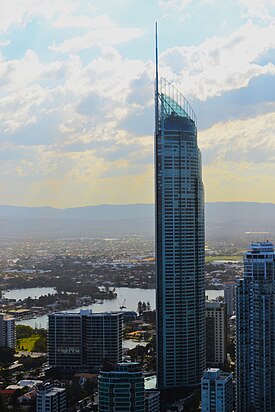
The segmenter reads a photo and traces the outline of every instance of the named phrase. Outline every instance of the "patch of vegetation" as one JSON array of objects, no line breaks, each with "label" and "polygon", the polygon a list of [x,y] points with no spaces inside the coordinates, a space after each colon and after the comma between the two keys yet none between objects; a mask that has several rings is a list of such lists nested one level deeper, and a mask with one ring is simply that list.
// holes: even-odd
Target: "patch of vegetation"
[{"label": "patch of vegetation", "polygon": [[31,335],[30,337],[18,339],[17,342],[17,346],[18,350],[22,350],[32,352],[34,351],[34,347],[36,342],[40,339],[40,336],[38,335]]},{"label": "patch of vegetation", "polygon": [[17,325],[16,329],[17,337],[17,350],[23,350],[31,352],[47,352],[47,331],[44,329],[35,329],[25,325]]}]

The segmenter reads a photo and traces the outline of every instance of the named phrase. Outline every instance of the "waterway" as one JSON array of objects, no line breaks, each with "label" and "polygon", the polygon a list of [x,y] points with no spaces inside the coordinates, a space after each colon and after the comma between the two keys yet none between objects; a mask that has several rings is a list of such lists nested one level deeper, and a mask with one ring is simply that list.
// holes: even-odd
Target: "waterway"
[{"label": "waterway", "polygon": [[[150,302],[151,308],[155,310],[155,289],[148,289],[120,287],[121,288],[116,288],[117,299],[109,300],[104,300],[88,306],[84,306],[69,310],[69,312],[78,312],[82,309],[91,309],[95,312],[102,312],[119,311],[125,299],[126,310],[135,311],[137,310],[138,301]],[[6,298],[23,299],[30,296],[37,297],[50,293],[55,293],[55,288],[50,288],[43,287],[39,288],[15,289],[4,293]],[[21,324],[28,325],[32,327],[47,328],[47,314],[36,318],[28,319],[15,322]],[[209,299],[214,299],[219,296],[224,296],[224,290],[207,290],[205,292]]]},{"label": "waterway", "polygon": [[14,289],[4,292],[4,297],[8,299],[24,300],[25,299],[29,297],[33,299],[42,296],[56,293],[56,292],[55,288],[51,287],[35,287],[35,288],[15,289]]}]

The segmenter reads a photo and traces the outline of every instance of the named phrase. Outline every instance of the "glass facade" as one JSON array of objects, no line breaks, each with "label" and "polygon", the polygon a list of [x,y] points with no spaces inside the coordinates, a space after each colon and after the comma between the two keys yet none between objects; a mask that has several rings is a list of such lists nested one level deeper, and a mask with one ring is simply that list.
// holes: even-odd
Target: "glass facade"
[{"label": "glass facade", "polygon": [[251,246],[251,250],[244,254],[244,277],[237,286],[236,304],[237,360],[237,408],[238,412],[242,412],[253,411],[258,412],[263,411],[268,412],[275,411],[275,294],[275,254],[273,245],[269,242],[253,242]]},{"label": "glass facade", "polygon": [[201,170],[201,157],[197,142],[196,118],[191,107],[182,95],[168,82],[162,79],[159,93],[157,86],[156,109],[155,162],[156,219],[157,293],[157,376],[159,389],[168,389],[192,386],[199,383],[205,366],[205,302],[204,257],[204,194]]}]

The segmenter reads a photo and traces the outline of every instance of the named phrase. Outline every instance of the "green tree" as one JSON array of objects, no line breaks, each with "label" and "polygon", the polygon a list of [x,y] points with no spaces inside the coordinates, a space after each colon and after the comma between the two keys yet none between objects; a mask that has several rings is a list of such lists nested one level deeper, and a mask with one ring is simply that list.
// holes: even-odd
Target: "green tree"
[{"label": "green tree", "polygon": [[0,395],[0,411],[3,412],[7,412],[7,410],[6,406],[2,397]]},{"label": "green tree", "polygon": [[85,397],[92,395],[95,391],[96,387],[96,383],[89,380],[87,380],[84,385],[84,389]]},{"label": "green tree", "polygon": [[2,365],[7,365],[13,362],[14,360],[14,358],[15,350],[11,348],[7,347],[0,347],[0,363],[4,364]]},{"label": "green tree", "polygon": [[47,342],[46,337],[40,336],[40,338],[34,343],[33,352],[43,352],[43,353],[47,352]]},{"label": "green tree", "polygon": [[29,338],[30,336],[34,334],[34,329],[32,327],[25,325],[17,325],[16,328],[16,333],[17,339],[25,338]]},{"label": "green tree", "polygon": [[143,312],[142,303],[140,300],[138,303],[137,310],[138,313],[140,317]]}]

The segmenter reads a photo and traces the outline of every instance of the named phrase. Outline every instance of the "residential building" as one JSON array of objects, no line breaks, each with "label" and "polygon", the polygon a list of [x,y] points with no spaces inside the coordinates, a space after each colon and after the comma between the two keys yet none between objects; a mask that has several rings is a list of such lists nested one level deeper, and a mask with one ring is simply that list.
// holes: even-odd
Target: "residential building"
[{"label": "residential building", "polygon": [[203,374],[201,381],[201,394],[202,412],[233,412],[233,378],[232,374],[228,372],[224,372],[217,368],[208,368]]},{"label": "residential building", "polygon": [[53,386],[53,384],[47,383],[42,385],[39,390],[37,394],[36,401],[36,412],[67,412],[66,405],[66,390],[63,388],[58,388]]},{"label": "residential building", "polygon": [[227,358],[227,306],[225,303],[214,301],[207,301],[205,310],[206,320],[206,360],[207,364],[214,366],[226,364]]},{"label": "residential building", "polygon": [[14,349],[16,346],[16,337],[15,320],[14,318],[8,315],[1,313],[0,316],[0,347],[9,347]]},{"label": "residential building", "polygon": [[122,363],[115,364],[106,361],[98,377],[99,399],[99,412],[145,412],[144,389],[144,378],[140,364],[136,362]]},{"label": "residential building", "polygon": [[227,316],[230,317],[235,313],[235,304],[236,288],[236,284],[234,283],[227,283],[225,284],[224,285],[224,301],[227,305]]},{"label": "residential building", "polygon": [[123,335],[122,324],[122,313],[118,312],[92,313],[90,310],[82,310],[78,313],[57,313],[49,315],[48,348],[48,353],[49,365],[59,368],[77,370],[92,370],[97,371],[101,368],[104,358],[119,363],[122,359],[122,339]]},{"label": "residential building", "polygon": [[236,351],[237,373],[237,412],[244,412],[250,411],[259,412],[271,412],[275,411],[275,301],[275,257],[274,246],[271,242],[253,242],[249,251],[244,254],[244,277],[237,286],[236,301]]},{"label": "residential building", "polygon": [[195,385],[199,384],[205,365],[205,290],[204,267],[205,254],[204,227],[204,193],[201,170],[201,157],[197,142],[197,130],[196,117],[191,107],[180,92],[167,81],[162,78],[159,84],[157,72],[156,79],[156,105],[155,153],[156,231],[156,257],[157,273],[156,278],[157,340],[157,383],[158,389],[167,394],[174,390],[180,391],[184,388],[190,389]]},{"label": "residential building", "polygon": [[145,412],[160,412],[160,392],[155,390],[145,390]]}]

